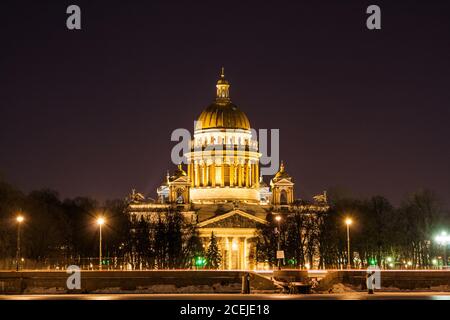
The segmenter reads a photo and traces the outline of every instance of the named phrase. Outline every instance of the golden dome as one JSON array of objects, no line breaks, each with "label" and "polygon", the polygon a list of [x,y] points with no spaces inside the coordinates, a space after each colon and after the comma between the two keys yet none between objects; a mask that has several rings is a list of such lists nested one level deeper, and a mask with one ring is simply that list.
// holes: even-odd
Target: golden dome
[{"label": "golden dome", "polygon": [[167,180],[172,181],[173,181],[181,177],[186,176],[187,176],[187,174],[183,169],[182,164],[179,164],[173,175]]},{"label": "golden dome", "polygon": [[195,130],[209,129],[216,128],[239,129],[250,130],[250,123],[247,117],[244,112],[240,111],[235,105],[231,103],[224,104],[213,103],[202,112],[198,119]]},{"label": "golden dome", "polygon": [[273,180],[276,181],[278,181],[282,179],[286,179],[290,180],[292,179],[289,174],[285,171],[285,166],[283,161],[281,161],[280,169],[279,170],[276,174]]},{"label": "golden dome", "polygon": [[229,84],[224,75],[223,67],[221,76],[217,83],[217,92],[216,101],[205,109],[198,118],[195,130],[209,129],[218,128],[251,130],[250,123],[245,113],[239,110],[235,104],[231,103],[229,96]]}]

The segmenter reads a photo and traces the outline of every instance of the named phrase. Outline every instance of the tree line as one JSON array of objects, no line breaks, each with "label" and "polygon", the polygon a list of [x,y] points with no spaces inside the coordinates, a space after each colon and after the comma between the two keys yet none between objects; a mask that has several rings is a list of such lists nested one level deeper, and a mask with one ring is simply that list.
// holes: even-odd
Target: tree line
[{"label": "tree line", "polygon": [[[384,196],[375,196],[365,199],[356,199],[352,197],[340,195],[338,191],[330,196],[330,209],[327,213],[305,214],[301,208],[301,204],[294,205],[292,210],[286,213],[281,213],[280,231],[272,213],[267,218],[269,224],[258,229],[257,251],[257,259],[272,266],[276,265],[277,242],[281,240],[281,247],[285,252],[284,265],[302,268],[312,267],[325,268],[344,268],[349,264],[356,268],[365,268],[372,265],[384,268],[435,268],[444,264],[444,248],[434,241],[436,235],[450,226],[450,214],[431,190],[421,190],[406,197],[396,208]],[[347,251],[347,233],[345,220],[350,217],[353,223],[349,226],[350,242],[350,260]]]},{"label": "tree line", "polygon": [[[15,264],[17,245],[17,216],[24,216],[24,221],[20,224],[21,244],[21,257],[24,257],[23,268],[64,268],[68,265],[73,264],[86,268],[96,269],[101,262],[103,268],[159,269],[206,268],[217,269],[221,263],[216,238],[212,235],[208,245],[203,244],[194,225],[186,222],[180,212],[176,210],[159,213],[151,219],[140,217],[131,217],[126,211],[128,204],[125,199],[111,200],[101,204],[90,197],[79,197],[61,200],[56,191],[47,189],[33,191],[26,194],[0,179],[0,269],[12,268]],[[95,221],[101,216],[106,221],[102,228],[102,261],[99,261],[99,227]]]},{"label": "tree line", "polygon": [[[21,256],[25,258],[24,267],[33,268],[63,268],[71,263],[86,268],[98,267],[99,239],[99,228],[95,221],[97,217],[104,216],[106,221],[102,234],[103,265],[107,268],[157,269],[200,268],[218,269],[221,265],[221,256],[214,233],[206,244],[202,242],[195,225],[186,222],[178,210],[158,213],[150,219],[126,215],[127,201],[123,199],[106,201],[102,203],[88,197],[61,199],[56,191],[46,189],[33,191],[26,194],[0,179],[0,270],[14,267],[17,244],[17,215],[22,214],[25,219],[21,226]],[[278,240],[285,253],[284,266],[300,268],[314,267],[323,268],[342,268],[349,263],[354,267],[365,267],[375,265],[386,268],[430,268],[442,264],[443,248],[433,241],[436,234],[450,226],[450,216],[434,193],[428,190],[423,190],[406,197],[397,208],[382,196],[360,199],[335,193],[330,194],[329,201],[330,209],[327,213],[311,214],[304,211],[301,203],[295,203],[289,211],[281,213],[282,219],[279,226],[272,213],[267,216],[268,224],[260,227],[257,232],[256,243],[256,260],[274,267],[277,263],[276,255]],[[345,220],[349,216],[354,221],[350,228],[350,260],[347,253],[347,242]]]}]

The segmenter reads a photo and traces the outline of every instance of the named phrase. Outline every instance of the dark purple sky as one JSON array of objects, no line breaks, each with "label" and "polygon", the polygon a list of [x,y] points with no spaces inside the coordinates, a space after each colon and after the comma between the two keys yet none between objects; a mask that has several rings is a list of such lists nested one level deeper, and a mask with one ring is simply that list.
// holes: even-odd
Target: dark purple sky
[{"label": "dark purple sky", "polygon": [[[87,195],[102,199],[124,196],[134,187],[143,192],[153,193],[170,167],[171,133],[174,128],[192,128],[194,120],[212,100],[220,67],[224,66],[231,85],[231,98],[247,114],[254,128],[279,128],[281,136],[281,158],[285,160],[288,172],[295,178],[297,196],[307,198],[331,186],[342,186],[360,195],[383,194],[396,203],[406,194],[423,187],[431,188],[448,202],[450,198],[450,155],[448,139],[450,135],[450,6],[448,1],[319,1],[195,1],[177,3],[166,1],[4,1],[1,6],[0,31],[0,171],[9,181],[26,191],[49,186],[65,196]],[[77,3],[82,9],[82,31],[70,31],[65,28],[66,6]],[[367,5],[376,3],[382,8],[382,31],[368,31],[365,26]]]}]

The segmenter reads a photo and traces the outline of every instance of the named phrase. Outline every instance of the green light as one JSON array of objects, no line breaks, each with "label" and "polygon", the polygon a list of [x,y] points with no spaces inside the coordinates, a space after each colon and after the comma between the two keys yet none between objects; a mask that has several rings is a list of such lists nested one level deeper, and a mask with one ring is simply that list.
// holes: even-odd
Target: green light
[{"label": "green light", "polygon": [[291,265],[296,265],[296,261],[297,262],[295,258],[292,258],[288,260],[288,264]]},{"label": "green light", "polygon": [[370,261],[370,265],[376,265],[377,262],[376,259],[371,259]]},{"label": "green light", "polygon": [[196,257],[195,260],[195,265],[198,267],[204,267],[206,264],[206,260],[205,258],[200,256],[201,257]]}]

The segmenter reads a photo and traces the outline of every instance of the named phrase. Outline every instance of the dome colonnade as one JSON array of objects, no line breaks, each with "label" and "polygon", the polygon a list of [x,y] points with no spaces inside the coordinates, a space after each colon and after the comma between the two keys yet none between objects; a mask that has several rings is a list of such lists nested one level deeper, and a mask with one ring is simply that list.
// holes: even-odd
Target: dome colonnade
[{"label": "dome colonnade", "polygon": [[217,83],[217,92],[215,101],[201,113],[195,126],[194,137],[191,143],[190,152],[186,154],[188,166],[188,174],[191,184],[191,201],[205,203],[219,201],[230,201],[239,200],[249,202],[259,202],[259,159],[261,155],[258,151],[258,142],[253,139],[249,120],[246,115],[231,102],[229,94],[229,84],[222,71],[221,76]]}]

